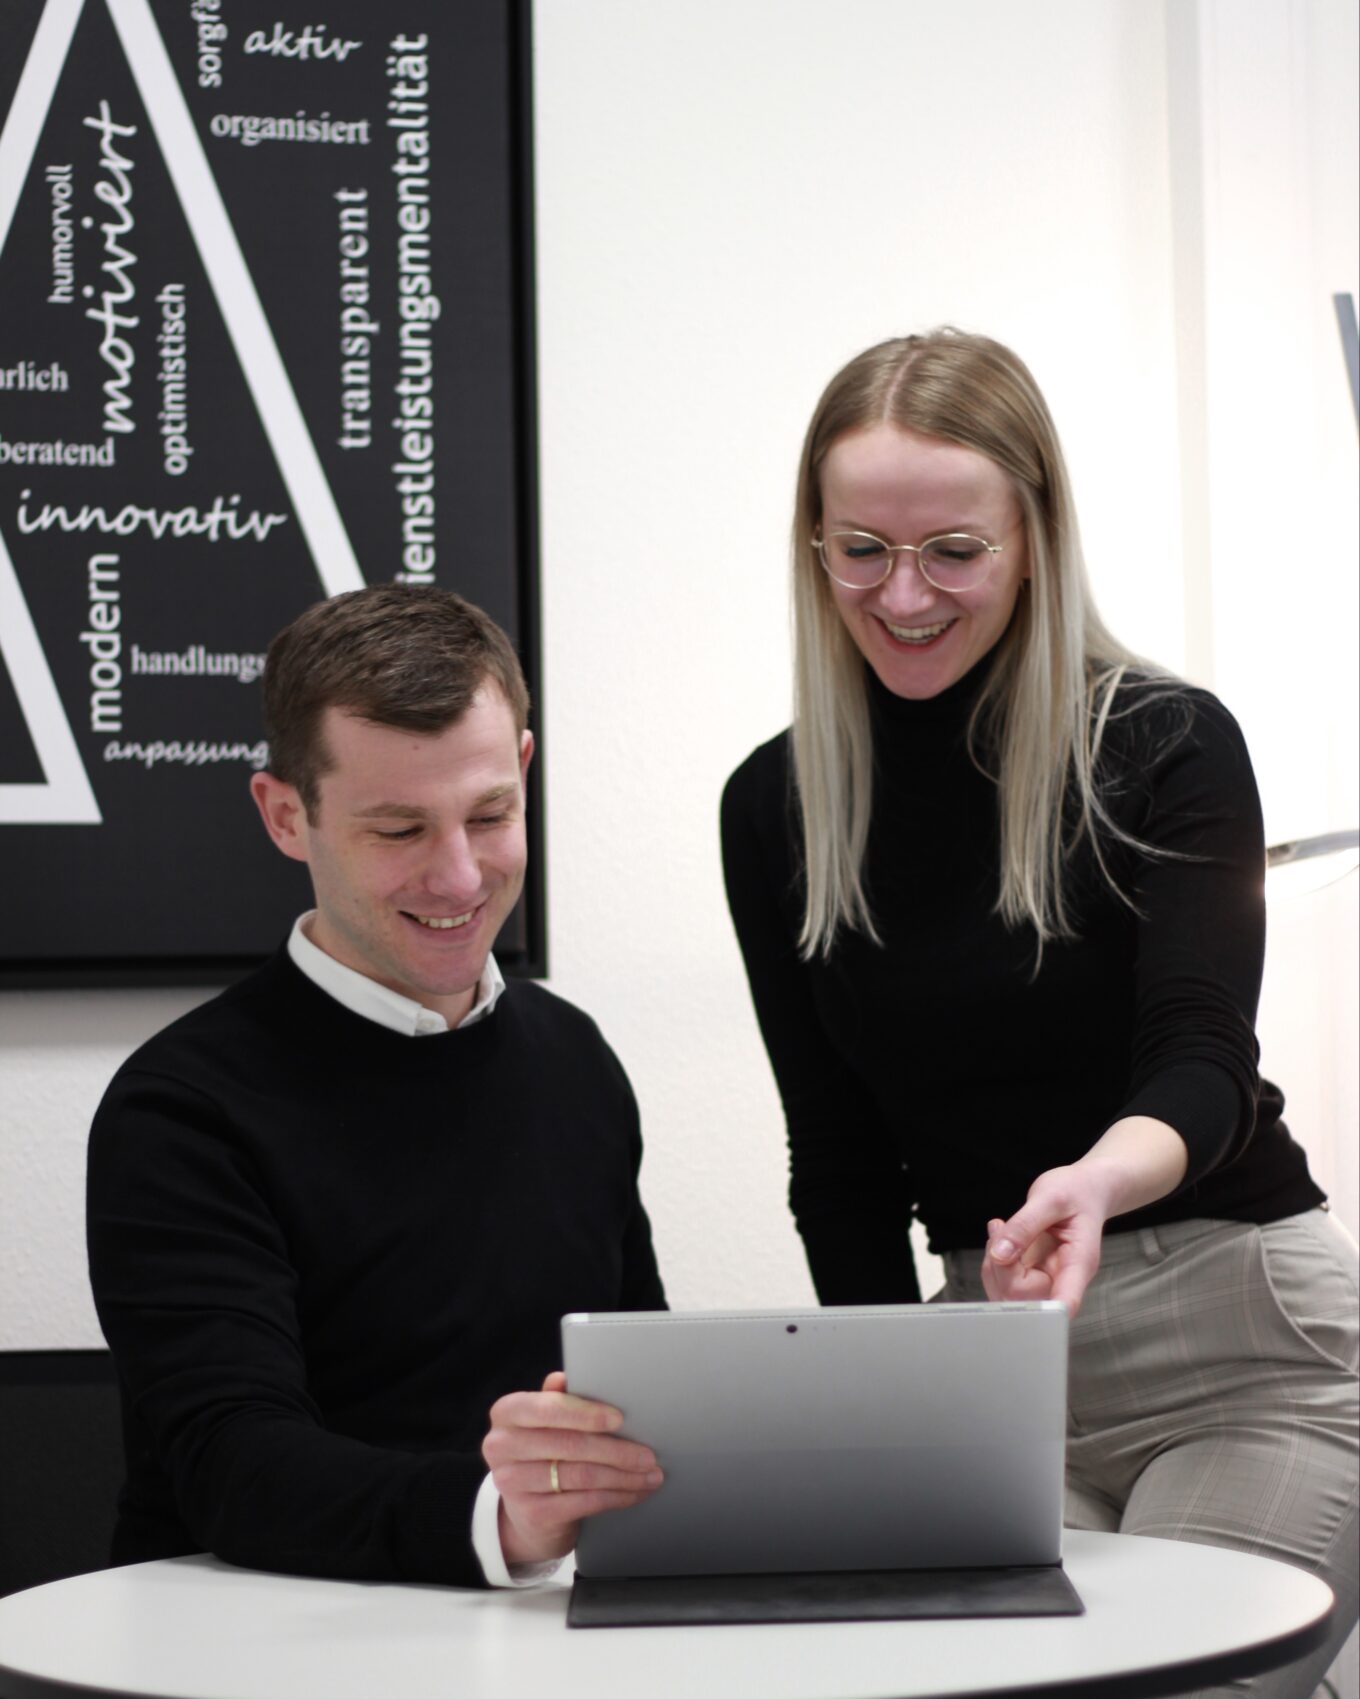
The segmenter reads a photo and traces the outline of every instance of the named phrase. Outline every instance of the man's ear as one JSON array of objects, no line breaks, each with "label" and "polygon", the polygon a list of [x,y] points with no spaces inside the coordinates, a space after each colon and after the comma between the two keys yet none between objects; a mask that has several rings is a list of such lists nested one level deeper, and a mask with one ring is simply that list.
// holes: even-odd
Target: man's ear
[{"label": "man's ear", "polygon": [[532,733],[527,729],[521,734],[520,745],[520,768],[522,785],[527,781],[527,774],[534,749],[534,741]]},{"label": "man's ear", "polygon": [[300,796],[295,787],[266,772],[257,772],[250,778],[250,790],[271,840],[288,857],[304,862],[308,860],[308,822]]}]

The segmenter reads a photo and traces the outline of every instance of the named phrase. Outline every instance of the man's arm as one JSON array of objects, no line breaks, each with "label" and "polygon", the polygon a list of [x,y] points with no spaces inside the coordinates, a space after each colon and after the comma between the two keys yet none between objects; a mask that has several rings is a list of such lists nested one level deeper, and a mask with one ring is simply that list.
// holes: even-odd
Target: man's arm
[{"label": "man's arm", "polygon": [[126,1074],[116,1080],[93,1123],[88,1170],[88,1241],[95,1304],[126,1395],[131,1513],[153,1542],[180,1524],[192,1543],[242,1565],[351,1578],[402,1578],[482,1585],[469,1537],[473,1501],[485,1470],[479,1456],[449,1451],[401,1452],[328,1430],[312,1394],[296,1305],[301,1276],[286,1235],[243,1151],[233,1144],[214,1106],[177,1081]]},{"label": "man's arm", "polygon": [[[215,1106],[176,1081],[124,1073],[111,1090],[94,1123],[88,1172],[90,1267],[97,1308],[127,1395],[131,1497],[126,1512],[148,1545],[120,1553],[125,1559],[199,1546],[243,1565],[347,1578],[424,1580],[479,1587],[486,1581],[472,1544],[473,1510],[488,1464],[475,1449],[401,1450],[330,1430],[311,1390],[308,1351],[298,1320],[298,1294],[306,1275],[247,1155],[234,1143]],[[566,1459],[581,1445],[585,1401],[526,1391],[503,1400],[500,1424],[521,1427],[519,1451]],[[549,1545],[561,1549],[561,1529],[584,1514],[579,1482],[537,1522],[555,1528]],[[511,1528],[525,1520],[518,1501],[535,1490],[527,1469],[506,1487]],[[600,1433],[604,1461],[630,1461],[638,1448]],[[505,1556],[513,1563],[523,1555],[512,1534]]]}]

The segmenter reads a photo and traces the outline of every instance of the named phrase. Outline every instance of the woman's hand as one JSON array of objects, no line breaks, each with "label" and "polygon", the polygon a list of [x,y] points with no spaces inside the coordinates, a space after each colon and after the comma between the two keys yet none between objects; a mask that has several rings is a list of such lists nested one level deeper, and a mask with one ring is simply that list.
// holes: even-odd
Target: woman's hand
[{"label": "woman's hand", "polygon": [[564,1373],[549,1373],[539,1393],[521,1392],[504,1396],[491,1407],[491,1427],[481,1447],[500,1495],[499,1534],[506,1563],[542,1561],[562,1556],[574,1547],[582,1518],[642,1502],[664,1479],[653,1454],[647,1447],[614,1436],[624,1417],[612,1406],[567,1394]]},{"label": "woman's hand", "polygon": [[1078,1164],[1046,1171],[1031,1185],[1025,1205],[1008,1221],[994,1219],[988,1223],[988,1243],[982,1266],[983,1285],[990,1299],[1028,1301],[1055,1298],[1065,1303],[1072,1317],[1078,1313],[1084,1293],[1099,1266],[1101,1237],[1106,1214],[1104,1196]]},{"label": "woman's hand", "polygon": [[1107,1219],[1143,1206],[1168,1194],[1181,1182],[1187,1168],[1187,1149],[1179,1134],[1167,1124],[1150,1117],[1130,1117],[1113,1124],[1080,1162],[1044,1172],[1030,1186],[1025,1205],[1008,1220],[990,1220],[982,1268],[983,1286],[992,1300],[1056,1299],[1065,1303],[1072,1317],[1078,1313],[1086,1290],[1099,1266],[1102,1230]]}]

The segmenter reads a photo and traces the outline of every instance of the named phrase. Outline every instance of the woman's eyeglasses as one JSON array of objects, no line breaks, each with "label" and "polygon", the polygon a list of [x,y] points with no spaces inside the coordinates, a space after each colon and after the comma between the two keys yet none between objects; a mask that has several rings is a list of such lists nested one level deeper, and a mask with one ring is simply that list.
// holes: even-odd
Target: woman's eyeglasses
[{"label": "woman's eyeglasses", "polygon": [[893,570],[900,552],[914,553],[923,576],[934,586],[948,592],[962,592],[978,587],[987,577],[1002,547],[968,534],[949,533],[927,539],[919,545],[890,544],[872,534],[859,531],[833,531],[812,539],[826,571],[834,580],[848,588],[870,589],[886,581]]}]

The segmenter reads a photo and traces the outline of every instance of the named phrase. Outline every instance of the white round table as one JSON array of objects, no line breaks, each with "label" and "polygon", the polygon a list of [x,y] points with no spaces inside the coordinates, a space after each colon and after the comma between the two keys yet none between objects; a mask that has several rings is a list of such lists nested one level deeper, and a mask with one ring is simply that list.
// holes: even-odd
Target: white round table
[{"label": "white round table", "polygon": [[0,1699],[36,1699],[76,1687],[98,1694],[171,1696],[175,1699],[511,1699],[540,1692],[554,1699],[750,1699],[917,1699],[1005,1693],[1152,1696],[1277,1666],[1320,1645],[1333,1599],[1323,1582],[1279,1563],[1214,1548],[1144,1538],[1068,1531],[1064,1565],[1086,1607],[1081,1617],[586,1630],[567,1630],[565,1581],[526,1591],[466,1591],[422,1585],[347,1583],[241,1570],[204,1555],[85,1575],[0,1599]]}]

